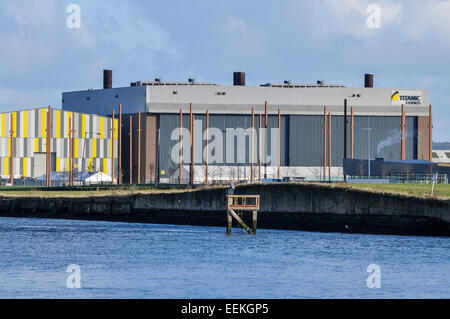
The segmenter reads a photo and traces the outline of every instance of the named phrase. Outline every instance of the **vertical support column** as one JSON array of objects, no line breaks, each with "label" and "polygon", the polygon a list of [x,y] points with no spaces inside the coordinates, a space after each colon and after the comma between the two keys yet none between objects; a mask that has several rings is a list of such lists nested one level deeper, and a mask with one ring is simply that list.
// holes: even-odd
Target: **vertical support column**
[{"label": "vertical support column", "polygon": [[328,126],[328,132],[329,156],[329,168],[328,166],[329,172],[329,181],[331,182],[331,175],[332,163],[332,148],[331,131],[331,112],[329,112],[328,117],[329,117]]},{"label": "vertical support column", "polygon": [[252,234],[255,235],[256,235],[257,229],[257,211],[255,211],[257,210],[253,211],[253,221]]},{"label": "vertical support column", "polygon": [[232,218],[231,214],[229,210],[229,208],[232,203],[232,199],[228,196],[226,197],[227,203],[227,235],[231,235],[232,231]]},{"label": "vertical support column", "polygon": [[354,107],[351,107],[351,159],[354,159]]},{"label": "vertical support column", "polygon": [[111,146],[112,168],[112,183],[114,186],[115,182],[115,164],[114,157],[115,153],[114,149],[115,127],[115,112],[113,108],[112,113],[112,139]]},{"label": "vertical support column", "polygon": [[324,150],[323,171],[323,180],[325,183],[326,179],[326,175],[327,159],[327,108],[328,107],[324,106],[324,147],[323,152]]},{"label": "vertical support column", "polygon": [[138,115],[138,185],[142,184],[141,183],[141,113],[139,110]]},{"label": "vertical support column", "polygon": [[433,142],[432,138],[433,134],[433,128],[432,111],[432,106],[430,103],[429,110],[429,147],[429,161],[432,161],[432,153],[433,145],[432,147]]},{"label": "vertical support column", "polygon": [[347,99],[345,99],[344,102],[344,159],[347,159],[347,132],[348,120],[347,111],[348,107],[347,103]]},{"label": "vertical support column", "polygon": [[191,137],[192,141],[191,154],[192,172],[191,177],[191,184],[193,185],[195,182],[195,159],[195,115],[192,115],[192,128]]},{"label": "vertical support column", "polygon": [[282,178],[281,177],[281,111],[279,107],[278,109],[278,179]]},{"label": "vertical support column", "polygon": [[194,175],[193,168],[193,160],[192,162],[193,154],[193,114],[193,110],[192,103],[190,103],[190,149],[191,153],[190,166],[190,175],[189,182],[192,186],[193,182],[193,173]]},{"label": "vertical support column", "polygon": [[157,117],[157,147],[156,158],[157,174],[155,174],[155,183],[157,187],[159,182],[160,184],[161,176],[161,160],[160,162],[161,156],[161,150],[160,143],[161,145],[160,139],[161,129],[160,124],[161,126],[161,119],[160,121],[161,116],[159,114]]},{"label": "vertical support column", "polygon": [[252,108],[252,126],[251,145],[251,183],[255,182],[254,181],[254,140],[255,122],[255,117],[254,108]]},{"label": "vertical support column", "polygon": [[130,122],[129,140],[130,146],[130,154],[129,173],[129,184],[132,185],[133,185],[133,144],[133,119],[131,114],[129,118]]},{"label": "vertical support column", "polygon": [[402,131],[401,146],[401,158],[402,160],[406,160],[406,143],[405,139],[406,129],[406,124],[405,107],[403,103],[402,105],[402,120],[401,127]]},{"label": "vertical support column", "polygon": [[267,178],[267,162],[268,144],[268,101],[265,101],[265,150],[264,155],[265,159],[264,168],[264,178]]},{"label": "vertical support column", "polygon": [[[347,112],[348,106],[347,99],[345,99],[344,102],[344,159],[346,159],[348,158],[347,154],[347,139],[348,123],[348,119]],[[346,176],[344,173],[344,180],[346,183]],[[330,175],[330,181],[331,179],[331,173]],[[330,146],[331,144],[331,139],[330,141]],[[331,171],[331,166],[330,169]]]},{"label": "vertical support column", "polygon": [[228,210],[227,211],[227,235],[231,235],[232,233],[232,216]]},{"label": "vertical support column", "polygon": [[68,169],[69,175],[69,185],[72,186],[72,170],[71,166],[72,158],[72,150],[73,152],[72,143],[72,124],[70,118],[69,118],[68,122],[69,134],[68,138],[69,146],[69,158],[70,164],[67,169]]},{"label": "vertical support column", "polygon": [[181,108],[180,111],[180,151],[179,156],[180,154],[179,179],[179,183],[181,186],[182,182],[182,178],[183,160],[183,136],[182,132],[183,126],[183,112]]},{"label": "vertical support column", "polygon": [[71,129],[72,135],[72,139],[71,143],[72,147],[71,160],[71,172],[72,186],[74,186],[75,168],[74,162],[75,156],[75,149],[74,151],[75,143],[74,144],[75,136],[75,113],[72,113],[72,131]]},{"label": "vertical support column", "polygon": [[46,144],[47,166],[47,187],[51,187],[51,126],[52,128],[51,122],[52,118],[51,117],[51,106],[49,106],[48,109],[47,113],[46,130],[47,140]]},{"label": "vertical support column", "polygon": [[45,137],[46,142],[46,146],[45,150],[46,154],[46,187],[49,187],[49,154],[48,149],[49,151],[49,147],[48,136],[49,138],[48,131],[48,127],[49,123],[48,119],[48,109],[45,114],[46,119],[45,121],[45,125],[46,139]]},{"label": "vertical support column", "polygon": [[119,176],[118,177],[118,182],[120,186],[122,183],[122,106],[123,105],[119,104],[119,130],[118,134],[119,140],[118,161],[118,167],[119,173],[118,171]]},{"label": "vertical support column", "polygon": [[259,117],[259,181],[261,181],[262,171],[261,158],[262,154],[261,150],[262,144],[261,131],[262,133],[262,114],[260,114]]},{"label": "vertical support column", "polygon": [[205,175],[206,185],[210,184],[209,183],[209,175],[208,177],[209,171],[209,110],[207,110],[206,113],[206,166]]},{"label": "vertical support column", "polygon": [[13,187],[14,184],[14,127],[13,112],[11,112],[11,117],[10,136],[10,182]]}]

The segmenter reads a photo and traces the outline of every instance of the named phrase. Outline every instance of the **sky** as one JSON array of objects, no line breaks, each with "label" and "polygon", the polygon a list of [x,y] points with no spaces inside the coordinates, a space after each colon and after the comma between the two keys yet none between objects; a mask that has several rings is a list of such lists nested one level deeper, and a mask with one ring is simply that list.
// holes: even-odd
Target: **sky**
[{"label": "sky", "polygon": [[[128,86],[130,82],[158,78],[168,81],[185,81],[189,78],[221,84],[231,84],[233,71],[246,71],[248,85],[289,80],[299,83],[314,83],[318,80],[353,87],[363,87],[363,73],[375,73],[375,87],[429,89],[434,113],[434,138],[436,142],[450,141],[449,119],[450,79],[450,0],[411,0],[405,1],[383,0],[320,0],[316,1],[272,0],[192,0],[188,1],[100,0],[0,0],[0,112],[46,106],[61,107],[61,92],[102,88],[102,69],[113,69],[113,86]],[[72,3],[80,6],[80,28],[68,28],[67,20],[70,15],[66,10]],[[371,3],[381,7],[380,28],[368,28],[367,21],[372,12],[366,11]]]}]

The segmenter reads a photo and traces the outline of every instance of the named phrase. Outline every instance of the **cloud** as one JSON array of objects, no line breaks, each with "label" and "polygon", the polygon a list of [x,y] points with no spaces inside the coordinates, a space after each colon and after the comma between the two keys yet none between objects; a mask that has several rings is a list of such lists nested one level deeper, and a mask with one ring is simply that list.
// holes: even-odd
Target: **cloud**
[{"label": "cloud", "polygon": [[[136,74],[150,72],[156,69],[161,56],[169,61],[177,58],[177,47],[172,44],[169,34],[149,19],[136,7],[117,0],[92,2],[83,0],[77,1],[81,8],[81,29],[69,29],[66,24],[69,14],[65,10],[72,1],[49,0],[43,1],[33,0],[19,0],[2,3],[0,14],[0,42],[2,46],[0,53],[0,86],[3,90],[3,96],[11,99],[1,102],[10,105],[21,105],[20,99],[4,92],[14,92],[28,96],[25,91],[37,93],[36,89],[49,94],[48,99],[59,103],[62,91],[81,89],[98,86],[101,81],[101,68],[112,68],[123,74],[123,78],[130,77],[132,73]],[[30,98],[29,105],[34,101]],[[59,92],[56,97],[54,92]]]},{"label": "cloud", "polygon": [[[189,77],[204,81],[231,84],[232,71],[246,71],[249,86],[288,79],[301,83],[313,83],[318,79],[350,86],[362,86],[364,72],[374,72],[376,87],[420,88],[429,89],[436,117],[436,139],[450,136],[445,123],[450,115],[447,105],[450,89],[450,62],[450,1],[396,0],[334,0],[312,1],[285,0],[281,2],[266,0],[246,0],[210,1],[204,0],[163,2],[134,0],[124,1],[116,0],[106,1],[76,0],[81,7],[82,29],[70,29],[66,27],[67,7],[73,0],[18,0],[2,2],[0,13],[0,99],[0,107],[60,103],[61,92],[101,87],[102,68],[114,69],[113,86],[126,86],[129,82],[157,77],[181,82]],[[381,29],[369,29],[366,23],[368,16],[367,8],[372,2],[381,6]]]},{"label": "cloud", "polygon": [[10,88],[0,87],[0,112],[4,112],[16,110],[25,110],[37,108],[42,107],[53,106],[57,106],[60,104],[61,96],[60,90],[56,89],[41,89],[19,88]]},{"label": "cloud", "polygon": [[[374,2],[370,0],[326,0],[324,10],[331,20],[334,26],[333,30],[333,34],[337,34],[354,37],[360,39],[369,38],[379,34],[382,29],[386,29],[396,25],[400,24],[402,17],[402,10],[403,6],[399,3],[387,0]],[[371,13],[367,11],[371,4],[379,5],[381,9],[381,29],[372,29],[367,27],[367,20]]]},{"label": "cloud", "polygon": [[224,30],[226,32],[230,34],[239,35],[245,34],[248,32],[248,28],[247,23],[243,20],[235,16],[230,14],[231,15],[228,15],[225,21]]},{"label": "cloud", "polygon": [[80,3],[85,12],[89,26],[99,42],[104,45],[111,45],[125,60],[125,62],[140,62],[151,59],[160,51],[167,55],[172,59],[177,59],[178,53],[176,46],[171,41],[170,34],[161,27],[146,16],[146,12],[141,10],[137,7],[126,2],[117,0],[103,1],[99,1],[95,2],[83,0]]},{"label": "cloud", "polygon": [[450,1],[448,0],[442,1],[431,0],[427,1],[415,1],[410,3],[408,7],[410,12],[409,14],[410,18],[406,29],[406,33],[417,42],[429,39],[429,37],[436,38],[436,34],[441,39],[440,43],[450,44]]}]

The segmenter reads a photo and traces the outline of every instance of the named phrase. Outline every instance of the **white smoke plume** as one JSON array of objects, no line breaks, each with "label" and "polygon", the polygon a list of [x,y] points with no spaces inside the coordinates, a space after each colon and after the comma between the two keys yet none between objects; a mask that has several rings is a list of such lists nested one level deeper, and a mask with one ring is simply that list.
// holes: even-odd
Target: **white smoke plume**
[{"label": "white smoke plume", "polygon": [[[381,155],[381,152],[386,148],[396,144],[401,144],[402,134],[401,130],[396,130],[398,131],[392,131],[388,137],[382,141],[378,143],[377,148],[377,155]],[[407,132],[405,132],[405,139],[407,136]]]}]

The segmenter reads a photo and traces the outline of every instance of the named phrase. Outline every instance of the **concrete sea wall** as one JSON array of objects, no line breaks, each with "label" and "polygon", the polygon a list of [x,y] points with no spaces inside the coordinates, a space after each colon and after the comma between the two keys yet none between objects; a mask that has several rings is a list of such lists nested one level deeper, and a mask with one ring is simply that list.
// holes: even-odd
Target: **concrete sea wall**
[{"label": "concrete sea wall", "polygon": [[[412,235],[450,236],[450,200],[426,199],[389,194],[385,194],[308,184],[262,184],[237,187],[235,194],[261,195],[261,207],[258,217],[258,228],[275,229],[337,232]],[[97,220],[188,225],[217,226],[226,228],[226,209],[225,188],[210,188],[194,191],[108,197],[64,198],[60,197],[50,198],[25,198],[13,197],[0,199],[0,217],[28,217]],[[250,217],[244,213],[244,219]]]}]

